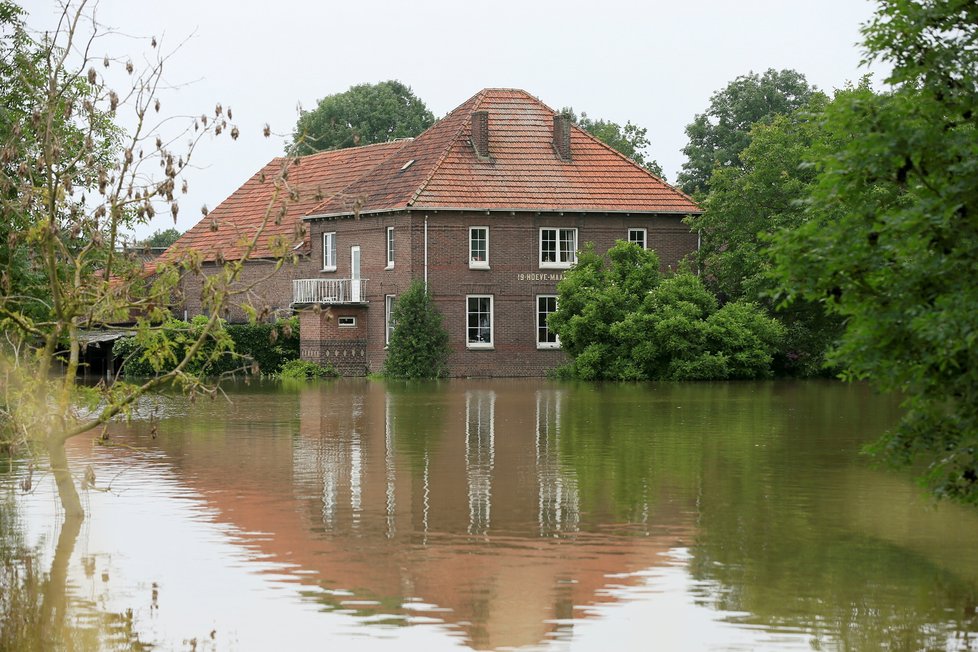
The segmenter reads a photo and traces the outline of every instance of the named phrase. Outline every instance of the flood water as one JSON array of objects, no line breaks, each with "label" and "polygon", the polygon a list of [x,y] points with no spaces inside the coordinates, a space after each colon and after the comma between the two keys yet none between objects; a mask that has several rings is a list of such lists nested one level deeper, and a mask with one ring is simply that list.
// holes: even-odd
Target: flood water
[{"label": "flood water", "polygon": [[28,461],[17,461],[0,471],[1,646],[74,649],[299,650],[309,649],[778,650],[973,649],[978,646],[978,510],[930,503],[906,474],[872,467],[858,452],[900,417],[897,402],[864,386],[824,382],[605,385],[503,380],[408,384],[369,380],[340,380],[300,386],[256,384],[227,387],[228,398],[192,403],[176,395],[141,405],[143,420],[112,426],[108,447],[78,437],[68,451],[79,474],[90,464],[97,487],[82,494],[89,515],[79,528],[64,530],[51,476],[35,470],[27,493]]}]

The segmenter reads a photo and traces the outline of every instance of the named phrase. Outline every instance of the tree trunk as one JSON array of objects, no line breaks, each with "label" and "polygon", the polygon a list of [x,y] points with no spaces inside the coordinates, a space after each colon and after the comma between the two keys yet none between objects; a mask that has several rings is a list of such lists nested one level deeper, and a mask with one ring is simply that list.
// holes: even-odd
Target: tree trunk
[{"label": "tree trunk", "polygon": [[50,436],[47,443],[50,464],[57,485],[60,501],[64,510],[66,519],[74,518],[80,520],[84,518],[84,511],[73,479],[71,475],[66,454],[64,441],[54,436]]}]

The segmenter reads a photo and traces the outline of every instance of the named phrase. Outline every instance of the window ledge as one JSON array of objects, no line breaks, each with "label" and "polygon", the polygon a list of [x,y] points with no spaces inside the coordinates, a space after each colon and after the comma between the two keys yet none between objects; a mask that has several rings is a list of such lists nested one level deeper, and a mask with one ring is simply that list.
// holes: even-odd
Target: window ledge
[{"label": "window ledge", "polygon": [[467,349],[472,350],[494,350],[494,345],[490,343],[467,343]]},{"label": "window ledge", "polygon": [[559,262],[540,262],[539,267],[541,269],[568,269],[573,266],[574,263],[570,262],[563,263]]},{"label": "window ledge", "polygon": [[325,267],[318,271],[323,272],[335,272],[337,268],[335,267],[337,266],[333,266],[329,267]]},{"label": "window ledge", "polygon": [[553,343],[537,343],[537,350],[558,350],[561,348],[559,344]]},{"label": "window ledge", "polygon": [[479,262],[469,262],[469,269],[486,270],[490,269],[489,263]]},{"label": "window ledge", "polygon": [[385,266],[384,269],[385,271],[394,269],[394,265],[392,264]]}]

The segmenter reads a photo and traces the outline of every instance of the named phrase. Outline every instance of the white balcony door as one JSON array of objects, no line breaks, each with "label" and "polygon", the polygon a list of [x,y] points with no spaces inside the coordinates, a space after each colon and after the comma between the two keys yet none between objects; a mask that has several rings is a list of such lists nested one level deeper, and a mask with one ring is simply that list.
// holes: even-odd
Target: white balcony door
[{"label": "white balcony door", "polygon": [[360,246],[351,246],[351,302],[358,303],[361,301],[361,287],[360,280],[361,276],[360,263]]}]

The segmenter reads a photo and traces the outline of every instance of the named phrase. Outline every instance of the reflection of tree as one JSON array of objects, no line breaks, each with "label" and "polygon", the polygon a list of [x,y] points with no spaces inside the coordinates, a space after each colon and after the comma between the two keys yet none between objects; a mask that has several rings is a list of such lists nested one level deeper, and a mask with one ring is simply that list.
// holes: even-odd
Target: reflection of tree
[{"label": "reflection of tree", "polygon": [[690,504],[694,501],[702,455],[703,437],[691,420],[697,418],[693,396],[686,388],[711,391],[712,387],[704,385],[646,384],[592,384],[575,386],[568,394],[566,404],[571,407],[564,417],[560,455],[565,468],[572,469],[576,477],[582,512],[632,523],[641,523],[659,494]]},{"label": "reflection of tree", "polygon": [[83,619],[68,614],[75,607],[85,610],[92,607],[72,604],[68,594],[69,563],[84,519],[67,516],[61,527],[51,566],[47,574],[41,572],[39,561],[40,549],[27,546],[23,539],[16,500],[8,494],[0,503],[0,650],[38,650],[65,649],[85,651],[107,649],[142,649],[130,615],[112,614],[101,612],[85,613]]},{"label": "reflection of tree", "polygon": [[[728,417],[723,432],[703,438],[698,508],[699,528],[691,566],[693,577],[704,582],[699,599],[721,610],[751,614],[742,621],[770,628],[784,627],[811,632],[814,645],[855,649],[929,649],[942,644],[952,632],[978,629],[974,610],[978,587],[939,568],[919,554],[858,532],[849,514],[873,489],[871,476],[860,475],[860,483],[848,481],[858,444],[840,445],[857,434],[872,439],[895,415],[895,403],[868,399],[866,387],[809,382],[772,384],[757,413],[747,401],[727,402]],[[770,420],[764,414],[791,415]],[[900,496],[890,493],[891,501],[900,502]],[[875,507],[886,511],[885,501]]]},{"label": "reflection of tree", "polygon": [[417,477],[422,477],[425,471],[426,460],[433,456],[439,445],[444,429],[448,398],[448,385],[437,382],[405,381],[387,380],[386,387],[388,400],[390,423],[395,432],[394,447],[407,458],[412,473]]}]

